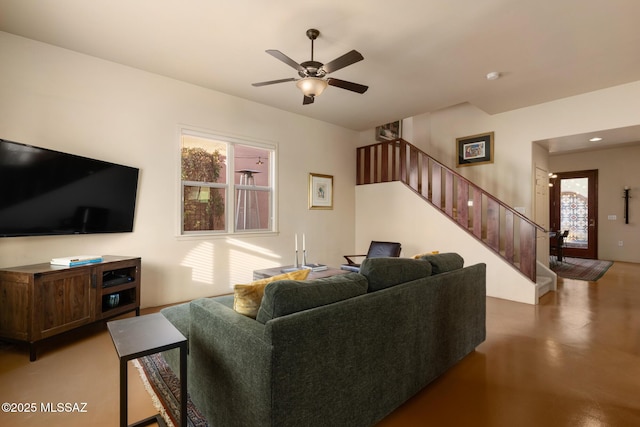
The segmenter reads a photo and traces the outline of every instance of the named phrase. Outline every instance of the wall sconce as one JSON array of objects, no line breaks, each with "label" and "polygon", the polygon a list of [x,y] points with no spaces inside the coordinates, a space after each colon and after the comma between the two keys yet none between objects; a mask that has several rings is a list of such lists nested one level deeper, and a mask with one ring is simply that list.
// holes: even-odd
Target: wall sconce
[{"label": "wall sconce", "polygon": [[624,212],[625,224],[629,224],[629,199],[630,197],[629,192],[630,190],[628,186],[625,186],[624,189],[624,197],[623,195],[624,201]]}]

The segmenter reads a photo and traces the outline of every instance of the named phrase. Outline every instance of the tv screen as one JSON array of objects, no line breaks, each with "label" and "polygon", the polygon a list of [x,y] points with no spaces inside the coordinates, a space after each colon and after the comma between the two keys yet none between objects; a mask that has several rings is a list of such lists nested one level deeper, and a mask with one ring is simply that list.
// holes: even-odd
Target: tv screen
[{"label": "tv screen", "polygon": [[0,237],[50,235],[129,232],[133,231],[134,216],[139,169],[0,139]]}]

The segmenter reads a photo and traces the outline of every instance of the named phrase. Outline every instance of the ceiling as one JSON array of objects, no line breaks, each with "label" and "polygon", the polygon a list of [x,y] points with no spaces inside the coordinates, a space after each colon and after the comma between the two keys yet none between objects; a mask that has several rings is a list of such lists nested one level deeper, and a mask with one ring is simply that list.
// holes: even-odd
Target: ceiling
[{"label": "ceiling", "polygon": [[[612,148],[617,148],[630,145],[640,145],[640,125],[634,126],[604,130],[599,131],[553,138],[534,142],[548,149],[551,156],[583,151],[588,151]],[[592,139],[597,138],[597,140]]]},{"label": "ceiling", "polygon": [[[393,2],[378,0],[269,1],[233,0],[48,0],[0,0],[0,30],[176,79],[356,130],[366,130],[381,124],[467,102],[492,114],[640,80],[640,0],[397,0]],[[362,95],[330,86],[312,105],[302,105],[302,95],[293,82],[254,88],[251,83],[298,76],[294,69],[264,52],[276,48],[297,62],[310,60],[310,43],[305,34],[308,28],[317,28],[321,33],[315,44],[315,60],[326,63],[355,48],[364,56],[364,60],[332,73],[331,77],[368,85],[370,89]],[[495,71],[502,77],[491,82],[485,75]],[[640,128],[634,138],[640,142]]]}]

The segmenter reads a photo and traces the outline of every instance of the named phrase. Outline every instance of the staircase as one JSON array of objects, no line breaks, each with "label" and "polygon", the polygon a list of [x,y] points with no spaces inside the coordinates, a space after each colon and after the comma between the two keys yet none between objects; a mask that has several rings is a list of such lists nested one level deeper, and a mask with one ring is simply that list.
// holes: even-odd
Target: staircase
[{"label": "staircase", "polygon": [[545,232],[543,228],[468,180],[403,139],[395,139],[357,148],[357,185],[397,181],[401,181],[420,197],[443,213],[487,247],[496,253],[532,282],[537,282],[539,297],[547,291],[555,288],[555,275],[542,264],[536,261],[536,234],[538,230]]}]

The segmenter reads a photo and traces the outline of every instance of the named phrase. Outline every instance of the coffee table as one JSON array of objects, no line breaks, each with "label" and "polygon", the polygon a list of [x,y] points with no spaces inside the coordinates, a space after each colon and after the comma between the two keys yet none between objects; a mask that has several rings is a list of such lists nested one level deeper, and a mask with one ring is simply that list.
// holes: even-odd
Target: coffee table
[{"label": "coffee table", "polygon": [[[266,269],[254,270],[253,275],[253,280],[257,280],[271,277],[276,275],[283,274],[283,270],[294,268],[292,264],[287,266],[280,266]],[[328,277],[348,273],[348,271],[339,269],[337,268],[329,267],[325,270],[321,271],[311,271],[306,279],[314,279]]]},{"label": "coffee table", "polygon": [[[180,425],[187,426],[187,361],[188,341],[161,313],[156,313],[147,315],[122,319],[108,322],[107,326],[120,360],[120,427],[127,427],[128,411],[128,390],[127,375],[128,361],[152,354],[175,348],[180,348],[180,381],[181,385],[180,408]],[[156,423],[161,426],[166,426],[161,416],[158,414],[135,423],[128,427],[144,426]]]}]

